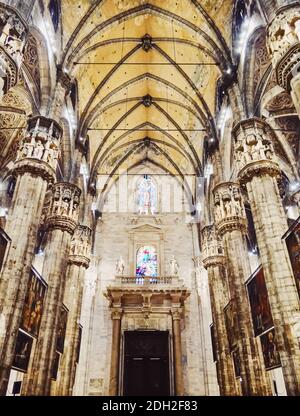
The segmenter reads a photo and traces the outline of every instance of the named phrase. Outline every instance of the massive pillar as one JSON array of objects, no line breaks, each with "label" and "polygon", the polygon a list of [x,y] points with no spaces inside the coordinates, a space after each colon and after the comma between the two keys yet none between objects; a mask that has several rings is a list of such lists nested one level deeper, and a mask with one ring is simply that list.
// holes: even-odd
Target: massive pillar
[{"label": "massive pillar", "polygon": [[69,75],[58,65],[57,74],[57,82],[55,88],[53,92],[51,106],[49,110],[48,116],[56,120],[60,119],[66,93],[71,90],[72,81]]},{"label": "massive pillar", "polygon": [[253,216],[256,233],[269,299],[272,314],[275,328],[275,333],[288,395],[300,395],[300,351],[297,336],[296,326],[300,318],[299,299],[287,249],[282,237],[288,228],[287,222],[278,188],[277,179],[280,175],[280,169],[276,161],[269,127],[260,119],[255,118],[241,121],[234,129],[236,158],[239,178],[241,183],[246,186]]},{"label": "massive pillar", "polygon": [[48,288],[40,328],[40,334],[34,354],[32,367],[21,393],[29,395],[49,395],[51,384],[51,372],[54,364],[58,331],[59,316],[61,311],[66,279],[66,266],[71,244],[71,238],[78,223],[78,209],[81,190],[73,184],[61,182],[54,185],[52,189],[52,196],[46,217],[45,224],[47,231],[47,241],[45,249],[45,257],[42,274],[48,284]]},{"label": "massive pillar", "polygon": [[77,349],[79,344],[79,325],[81,312],[83,289],[84,285],[85,271],[89,266],[90,260],[90,247],[91,229],[83,225],[77,227],[72,238],[67,270],[66,275],[66,286],[65,290],[64,303],[69,309],[65,339],[64,352],[62,357],[62,361],[60,365],[60,376],[59,380],[58,395],[68,396],[72,395],[74,381],[75,379]]},{"label": "massive pillar", "polygon": [[0,312],[5,323],[5,330],[0,335],[0,377],[1,381],[0,394],[5,395],[11,366],[13,359],[16,339],[22,316],[23,307],[26,295],[31,265],[34,255],[37,234],[46,192],[49,183],[54,181],[61,135],[61,128],[55,121],[39,116],[29,119],[27,132],[18,151],[14,168],[14,173],[17,179],[11,208],[7,219],[5,231],[11,239],[11,243],[7,258],[2,270],[0,281]]},{"label": "massive pillar", "polygon": [[228,266],[228,283],[231,297],[230,308],[230,314],[232,322],[231,327],[227,328],[231,341],[231,348],[235,355],[236,367],[240,361],[240,370],[241,388],[244,395],[265,395],[271,393],[262,363],[262,354],[259,348],[257,339],[255,339],[251,319],[251,313],[245,285],[245,281],[251,274],[246,241],[246,219],[245,212],[239,188],[237,184],[230,182],[224,182],[217,185],[213,190],[214,198],[214,212],[216,228],[220,236],[223,237]]},{"label": "massive pillar", "polygon": [[23,51],[28,31],[27,25],[18,13],[16,9],[0,3],[0,103],[4,94],[11,88],[17,84],[19,75],[19,68],[20,68],[23,56]]},{"label": "massive pillar", "polygon": [[115,307],[112,310],[111,319],[112,317],[112,335],[111,364],[110,373],[109,394],[111,396],[117,396],[118,394],[119,375],[120,355],[121,326],[122,309]]},{"label": "massive pillar", "polygon": [[221,395],[238,395],[235,385],[235,378],[232,359],[230,352],[226,330],[226,325],[225,321],[224,308],[227,304],[229,300],[226,271],[225,267],[226,261],[223,251],[222,243],[216,234],[214,226],[207,226],[202,229],[202,255],[203,265],[207,270],[213,320],[213,327],[216,353],[218,381]]},{"label": "massive pillar", "polygon": [[270,23],[267,30],[268,40],[268,47],[272,60],[273,68],[275,69],[277,82],[278,84],[291,94],[292,99],[299,116],[300,118],[300,6],[298,2],[293,2],[293,3],[278,9],[274,18]]}]

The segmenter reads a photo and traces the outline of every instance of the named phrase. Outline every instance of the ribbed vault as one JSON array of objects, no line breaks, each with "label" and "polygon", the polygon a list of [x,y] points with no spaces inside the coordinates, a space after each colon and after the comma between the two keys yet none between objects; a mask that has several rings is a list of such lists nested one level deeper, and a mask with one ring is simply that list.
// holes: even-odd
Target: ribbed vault
[{"label": "ribbed vault", "polygon": [[[120,168],[134,166],[148,160],[174,175],[202,174],[203,141],[206,136],[217,139],[214,121],[216,83],[222,72],[231,67],[229,43],[232,1],[169,0],[115,0],[81,1],[77,9],[71,0],[62,0],[62,6],[64,51],[61,57],[64,69],[77,79],[79,104],[79,124],[77,141],[89,137],[91,177],[93,181],[98,173],[112,175]],[[219,27],[225,28],[221,34]]]}]

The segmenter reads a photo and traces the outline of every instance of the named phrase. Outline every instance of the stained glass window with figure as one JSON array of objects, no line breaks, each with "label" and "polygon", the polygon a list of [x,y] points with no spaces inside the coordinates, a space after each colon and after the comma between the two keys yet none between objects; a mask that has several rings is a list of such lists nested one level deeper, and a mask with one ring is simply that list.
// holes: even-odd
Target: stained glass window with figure
[{"label": "stained glass window with figure", "polygon": [[157,264],[157,253],[155,247],[151,246],[141,246],[137,252],[136,275],[138,277],[145,277],[143,276],[152,277],[157,277],[157,273],[158,269]]},{"label": "stained glass window with figure", "polygon": [[146,215],[150,214],[154,215],[157,210],[156,203],[156,187],[151,177],[145,174],[138,184],[138,210],[139,214],[146,214]]}]

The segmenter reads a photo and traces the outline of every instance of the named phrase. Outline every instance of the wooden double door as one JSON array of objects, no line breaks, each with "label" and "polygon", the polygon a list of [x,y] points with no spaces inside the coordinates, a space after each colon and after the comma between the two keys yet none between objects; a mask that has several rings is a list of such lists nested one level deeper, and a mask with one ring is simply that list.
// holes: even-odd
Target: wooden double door
[{"label": "wooden double door", "polygon": [[169,331],[125,331],[124,336],[124,369],[123,392],[124,396],[170,396],[170,368],[169,345]]}]

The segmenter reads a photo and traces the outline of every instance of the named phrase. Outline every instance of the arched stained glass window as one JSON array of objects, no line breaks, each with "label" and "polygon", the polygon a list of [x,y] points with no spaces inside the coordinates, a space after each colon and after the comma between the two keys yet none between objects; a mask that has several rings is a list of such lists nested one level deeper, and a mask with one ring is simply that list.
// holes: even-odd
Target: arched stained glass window
[{"label": "arched stained glass window", "polygon": [[151,246],[141,246],[137,252],[136,275],[138,277],[148,276],[151,277],[157,277],[157,255],[155,247]]},{"label": "arched stained glass window", "polygon": [[156,187],[154,184],[152,179],[148,175],[144,175],[144,177],[139,181],[138,186],[138,208],[139,214],[150,214],[151,212],[152,216],[157,210],[156,203]]}]

